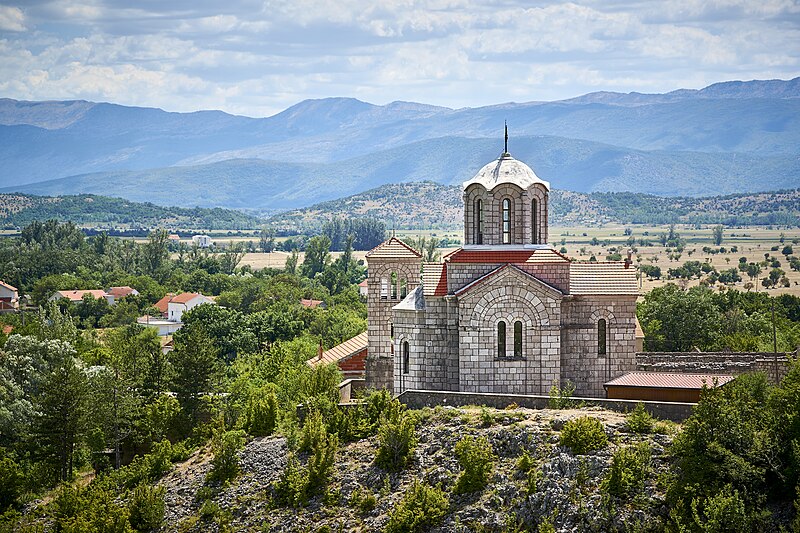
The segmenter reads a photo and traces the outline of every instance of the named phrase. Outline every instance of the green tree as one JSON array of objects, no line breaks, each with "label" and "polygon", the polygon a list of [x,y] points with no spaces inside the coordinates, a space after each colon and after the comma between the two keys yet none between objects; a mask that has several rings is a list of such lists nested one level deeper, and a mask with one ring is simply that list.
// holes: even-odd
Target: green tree
[{"label": "green tree", "polygon": [[259,246],[262,252],[266,253],[270,253],[274,250],[275,246],[275,229],[271,227],[263,226],[260,233]]},{"label": "green tree", "polygon": [[703,350],[714,349],[720,333],[722,317],[713,300],[713,291],[705,287],[694,287],[685,292],[672,283],[651,290],[637,306],[637,313],[645,333],[647,350],[666,351],[689,351],[695,346]]},{"label": "green tree", "polygon": [[716,225],[713,229],[713,241],[715,246],[719,246],[723,239],[723,225]]},{"label": "green tree", "polygon": [[331,242],[328,237],[320,235],[312,238],[307,242],[304,260],[300,268],[301,274],[306,277],[313,278],[319,273],[323,271],[330,261],[330,248]]},{"label": "green tree", "polygon": [[172,382],[173,389],[182,408],[192,422],[196,422],[200,413],[201,399],[204,395],[215,392],[218,379],[221,371],[218,356],[218,349],[213,341],[202,329],[192,328],[189,334],[175,338],[175,350],[170,354],[174,371]]},{"label": "green tree", "polygon": [[150,234],[147,242],[140,247],[143,272],[153,277],[158,278],[158,274],[160,270],[167,262],[169,258],[168,239],[168,233],[164,230],[153,230]]},{"label": "green tree", "polygon": [[74,350],[66,343],[53,340],[53,366],[46,378],[36,404],[38,415],[35,433],[44,459],[54,466],[56,480],[69,480],[73,473],[76,448],[84,436],[87,428],[87,421],[89,393],[87,376],[79,361],[74,357]]}]

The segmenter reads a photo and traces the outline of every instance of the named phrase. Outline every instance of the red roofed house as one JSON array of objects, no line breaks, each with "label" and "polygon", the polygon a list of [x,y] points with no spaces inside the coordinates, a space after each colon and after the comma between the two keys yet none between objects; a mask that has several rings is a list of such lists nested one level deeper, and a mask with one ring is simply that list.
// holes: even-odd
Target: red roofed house
[{"label": "red roofed house", "polygon": [[367,354],[367,331],[356,336],[326,351],[321,351],[321,345],[318,355],[308,360],[307,364],[312,367],[322,364],[336,363],[345,378],[354,378],[363,377],[365,372],[365,361]]},{"label": "red roofed house", "polygon": [[106,292],[106,297],[111,305],[115,304],[119,300],[128,296],[135,295],[139,295],[139,292],[135,289],[131,287],[127,286],[116,286],[109,288]]},{"label": "red roofed house", "polygon": [[199,305],[204,304],[215,304],[215,301],[211,298],[198,293],[182,293],[172,297],[168,302],[167,309],[167,320],[174,322],[181,322],[182,314],[186,311],[190,310]]},{"label": "red roofed house", "polygon": [[326,309],[327,307],[323,300],[305,299],[300,299],[300,303],[303,307],[315,309],[314,308]]},{"label": "red roofed house", "polygon": [[14,312],[18,310],[19,306],[19,297],[17,288],[13,287],[13,286],[2,281],[0,281],[0,313]]},{"label": "red roofed house", "polygon": [[572,381],[579,396],[604,397],[604,383],[635,369],[635,304],[638,293],[635,268],[630,268],[630,261],[582,263],[573,261],[548,245],[549,184],[538,177],[532,169],[505,152],[463,184],[465,245],[436,263],[423,263],[420,253],[393,236],[367,254],[368,357],[366,363],[366,387],[384,387],[399,393],[407,389],[440,390],[489,393],[548,394],[552,386]]},{"label": "red roofed house", "polygon": [[49,301],[57,301],[63,298],[69,299],[72,303],[77,305],[83,303],[83,296],[88,293],[96,299],[106,298],[106,292],[102,290],[61,290],[55,292],[49,299]]},{"label": "red roofed house", "polygon": [[359,283],[358,285],[359,291],[359,295],[362,299],[366,299],[367,298],[368,290],[368,283],[366,279]]}]

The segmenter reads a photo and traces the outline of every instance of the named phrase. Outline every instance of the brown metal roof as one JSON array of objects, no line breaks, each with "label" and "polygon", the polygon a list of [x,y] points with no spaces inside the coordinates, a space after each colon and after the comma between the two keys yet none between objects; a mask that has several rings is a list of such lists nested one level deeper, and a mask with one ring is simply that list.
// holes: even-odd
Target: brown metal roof
[{"label": "brown metal roof", "polygon": [[307,360],[307,364],[313,367],[317,365],[336,363],[358,353],[367,348],[368,344],[367,332],[366,331],[322,353],[322,357],[316,356]]},{"label": "brown metal roof", "polygon": [[425,296],[445,296],[447,293],[447,268],[445,263],[423,263],[422,280],[423,290]]},{"label": "brown metal roof", "polygon": [[720,374],[699,374],[656,372],[649,372],[635,371],[627,373],[604,384],[605,387],[612,386],[654,388],[683,389],[701,389],[704,384],[710,387],[713,386],[715,379],[719,387],[733,380],[735,376]]},{"label": "brown metal roof", "polygon": [[419,252],[395,237],[391,237],[370,251],[366,255],[366,259],[396,259],[401,258],[417,259],[422,257]]},{"label": "brown metal roof", "polygon": [[592,262],[580,263],[572,262],[570,266],[570,280],[569,284],[570,294],[599,295],[613,294],[632,295],[638,295],[638,291],[635,268],[626,268],[624,262]]}]

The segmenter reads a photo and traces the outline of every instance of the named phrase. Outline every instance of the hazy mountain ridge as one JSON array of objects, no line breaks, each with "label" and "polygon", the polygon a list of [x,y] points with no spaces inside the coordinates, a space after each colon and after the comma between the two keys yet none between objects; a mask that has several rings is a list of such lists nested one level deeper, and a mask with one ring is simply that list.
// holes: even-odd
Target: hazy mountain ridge
[{"label": "hazy mountain ridge", "polygon": [[[348,97],[303,101],[269,118],[248,118],[215,111],[184,113],[88,102],[21,102],[0,98],[0,189],[45,194],[94,193],[164,203],[229,207],[298,207],[387,183],[430,179],[449,184],[465,179],[501,151],[503,120],[510,122],[510,151],[560,187],[581,191],[620,191],[696,195],[800,186],[800,80],[727,82],[696,91],[681,90],[663,95],[596,93],[561,102],[509,103],[457,110],[409,102],[374,105]],[[177,188],[158,183],[153,197],[142,196],[155,177],[173,179]],[[226,190],[226,181],[255,191],[260,198],[241,198],[241,191]],[[531,139],[560,139],[537,145]],[[223,168],[222,183],[212,176]],[[262,159],[262,164],[232,161]]]}]

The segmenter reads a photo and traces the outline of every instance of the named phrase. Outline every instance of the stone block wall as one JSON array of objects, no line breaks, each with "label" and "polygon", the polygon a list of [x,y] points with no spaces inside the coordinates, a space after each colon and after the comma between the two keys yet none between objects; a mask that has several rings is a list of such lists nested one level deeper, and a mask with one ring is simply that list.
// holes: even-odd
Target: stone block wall
[{"label": "stone block wall", "polygon": [[[459,298],[459,390],[469,392],[515,393],[524,394],[546,394],[553,383],[559,383],[561,371],[560,348],[561,295],[519,272],[508,269]],[[506,357],[499,356],[497,325],[501,320],[506,322]],[[514,324],[517,320],[522,322],[522,357],[514,356]]]},{"label": "stone block wall", "polygon": [[[427,390],[459,390],[457,327],[457,309],[453,298],[426,297],[425,311],[395,310],[395,332],[394,389],[395,395],[409,388]],[[409,342],[409,361],[408,372],[403,372],[403,342]]]},{"label": "stone block wall", "polygon": [[788,373],[790,356],[796,357],[799,352],[792,352],[788,353],[780,352],[776,355],[772,352],[644,352],[636,354],[636,370],[649,371],[695,373],[712,373],[738,375],[743,373],[760,371],[765,373],[773,384],[778,382]]},{"label": "stone block wall", "polygon": [[491,191],[487,191],[483,186],[476,184],[470,186],[464,193],[464,232],[466,244],[478,244],[475,240],[475,200],[481,199],[483,206],[484,231],[482,244],[504,244],[502,238],[502,200],[508,198],[511,202],[511,213],[510,244],[519,244],[532,243],[533,238],[532,227],[532,200],[536,198],[538,211],[537,216],[538,235],[537,244],[547,244],[548,232],[548,193],[542,184],[534,184],[526,191],[513,184],[505,183],[496,187]]},{"label": "stone block wall", "polygon": [[[564,299],[562,305],[563,325],[561,339],[561,379],[571,381],[576,387],[575,394],[579,396],[605,397],[604,383],[620,375],[636,369],[635,342],[635,296],[574,296]],[[606,319],[606,355],[598,355],[598,334],[597,325],[600,318]]]},{"label": "stone block wall", "polygon": [[[393,307],[401,301],[400,283],[404,280],[409,293],[420,284],[421,258],[395,259],[368,259],[368,294],[367,299],[368,321],[368,353],[366,361],[366,372],[367,386],[371,388],[387,388],[391,390],[393,386],[393,366],[394,362],[392,336]],[[397,273],[397,283],[396,298],[392,298],[391,286],[387,294],[383,294],[383,280],[391,281],[391,272]]]}]

